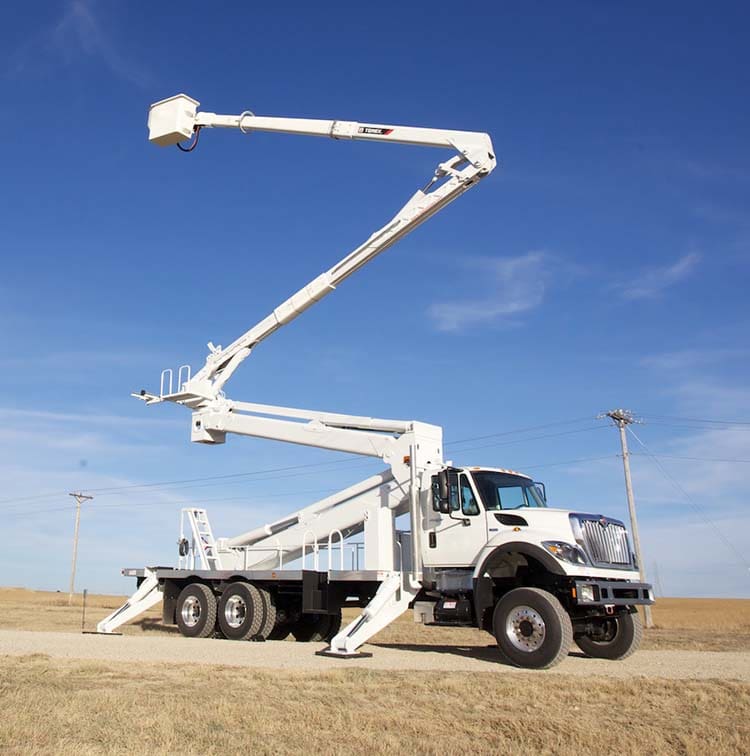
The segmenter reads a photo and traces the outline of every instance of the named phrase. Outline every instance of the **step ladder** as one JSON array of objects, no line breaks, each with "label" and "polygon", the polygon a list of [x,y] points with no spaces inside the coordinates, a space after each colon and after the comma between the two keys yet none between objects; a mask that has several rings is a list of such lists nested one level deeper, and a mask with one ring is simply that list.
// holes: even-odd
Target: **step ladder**
[{"label": "step ladder", "polygon": [[216,543],[207,514],[206,509],[192,508],[181,509],[181,543],[185,541],[185,519],[187,519],[192,537],[188,553],[181,557],[181,561],[185,558],[187,568],[196,569],[196,555],[200,562],[199,569],[210,570],[221,570],[222,566]]}]

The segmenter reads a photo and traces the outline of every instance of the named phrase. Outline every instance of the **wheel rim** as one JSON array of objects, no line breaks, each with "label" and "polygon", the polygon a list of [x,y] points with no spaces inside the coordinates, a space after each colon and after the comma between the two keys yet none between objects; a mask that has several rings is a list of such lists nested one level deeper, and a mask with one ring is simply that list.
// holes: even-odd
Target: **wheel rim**
[{"label": "wheel rim", "polygon": [[202,614],[201,607],[199,600],[193,596],[189,596],[183,603],[181,613],[182,621],[186,627],[195,627],[198,623]]},{"label": "wheel rim", "polygon": [[533,652],[538,650],[544,642],[546,635],[546,628],[544,620],[538,612],[529,606],[517,606],[508,614],[505,625],[506,636],[515,649],[525,652]]},{"label": "wheel rim", "polygon": [[243,623],[247,615],[247,604],[239,595],[233,595],[226,602],[224,610],[224,617],[228,626],[234,629],[239,628]]},{"label": "wheel rim", "polygon": [[590,640],[594,643],[605,645],[614,641],[618,634],[619,624],[616,619],[606,619],[601,625],[601,632],[594,635],[590,636]]}]

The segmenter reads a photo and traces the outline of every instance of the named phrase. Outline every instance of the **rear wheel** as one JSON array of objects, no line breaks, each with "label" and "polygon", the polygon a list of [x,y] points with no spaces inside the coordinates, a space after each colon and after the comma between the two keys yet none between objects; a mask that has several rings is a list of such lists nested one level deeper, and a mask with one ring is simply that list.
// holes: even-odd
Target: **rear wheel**
[{"label": "rear wheel", "polygon": [[576,642],[579,647],[587,656],[614,660],[623,659],[631,655],[639,648],[643,634],[643,629],[640,617],[637,613],[619,615],[615,617],[605,617],[596,622],[594,632],[576,637]]},{"label": "rear wheel", "polygon": [[213,592],[208,586],[198,583],[193,583],[183,589],[178,598],[176,608],[176,623],[182,635],[189,637],[206,638],[214,634],[217,615],[217,605],[216,598]]},{"label": "rear wheel", "polygon": [[329,641],[339,632],[342,621],[341,613],[340,611],[335,614],[302,614],[298,620],[291,626],[291,631],[297,642],[314,642]]},{"label": "rear wheel", "polygon": [[567,655],[573,639],[573,633],[570,619],[558,599],[548,592],[535,588],[517,588],[508,592],[498,601],[493,614],[493,631],[501,654],[511,664],[520,667],[541,669],[551,667],[558,663]]},{"label": "rear wheel", "polygon": [[263,614],[260,628],[258,634],[265,639],[269,639],[275,628],[277,616],[277,611],[274,598],[271,592],[261,587],[255,587],[262,601],[263,609]]},{"label": "rear wheel", "polygon": [[264,618],[265,611],[263,598],[256,587],[251,584],[243,582],[235,582],[226,587],[219,601],[218,610],[218,621],[220,629],[226,638],[233,640],[246,640],[259,634]]}]

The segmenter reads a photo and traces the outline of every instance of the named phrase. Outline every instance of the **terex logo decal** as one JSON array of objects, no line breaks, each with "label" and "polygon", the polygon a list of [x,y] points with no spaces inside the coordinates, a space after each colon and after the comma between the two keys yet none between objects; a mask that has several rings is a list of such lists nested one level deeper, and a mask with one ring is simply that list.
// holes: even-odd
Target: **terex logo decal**
[{"label": "terex logo decal", "polygon": [[390,135],[394,129],[390,128],[363,126],[358,127],[358,133],[362,134],[381,135]]}]

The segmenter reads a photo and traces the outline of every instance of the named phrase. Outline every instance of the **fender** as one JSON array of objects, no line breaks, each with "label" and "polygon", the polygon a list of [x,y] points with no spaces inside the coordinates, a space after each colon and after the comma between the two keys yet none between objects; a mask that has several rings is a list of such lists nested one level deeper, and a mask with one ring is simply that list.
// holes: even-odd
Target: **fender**
[{"label": "fender", "polygon": [[501,561],[503,557],[509,554],[516,554],[531,558],[542,565],[549,572],[553,574],[563,576],[567,574],[561,564],[550,554],[541,547],[531,543],[520,541],[515,541],[484,549],[473,575],[473,588],[475,613],[478,627],[484,628],[483,618],[487,609],[493,606],[493,584],[491,579],[484,577],[485,572],[494,567],[493,563]]}]

